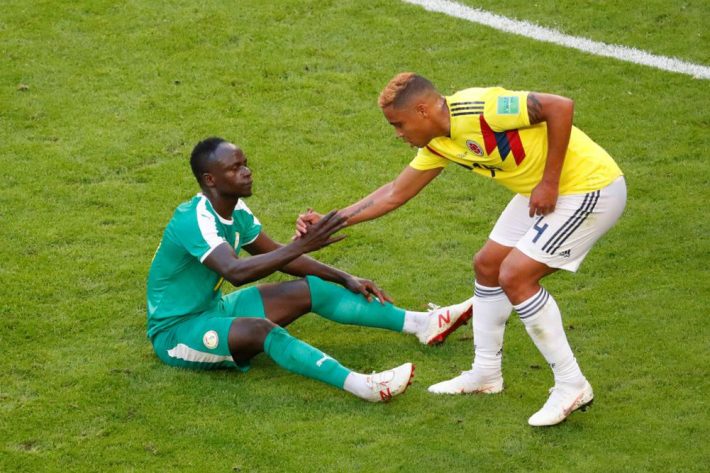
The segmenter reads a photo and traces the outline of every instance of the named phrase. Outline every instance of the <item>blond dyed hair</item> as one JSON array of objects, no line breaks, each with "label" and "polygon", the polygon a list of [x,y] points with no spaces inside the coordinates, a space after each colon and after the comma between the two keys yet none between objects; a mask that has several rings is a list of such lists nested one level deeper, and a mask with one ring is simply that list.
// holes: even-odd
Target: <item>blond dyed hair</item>
[{"label": "blond dyed hair", "polygon": [[413,98],[420,95],[424,92],[431,93],[431,92],[438,93],[436,89],[430,81],[423,77],[412,72],[402,72],[393,77],[384,88],[380,94],[378,102],[381,109],[389,106],[400,107],[406,104]]}]

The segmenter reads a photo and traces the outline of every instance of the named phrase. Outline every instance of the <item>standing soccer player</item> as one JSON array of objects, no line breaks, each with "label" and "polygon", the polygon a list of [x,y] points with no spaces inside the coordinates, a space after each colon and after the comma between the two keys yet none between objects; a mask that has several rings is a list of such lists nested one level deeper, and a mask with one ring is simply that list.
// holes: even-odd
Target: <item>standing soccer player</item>
[{"label": "standing soccer player", "polygon": [[[506,322],[513,308],[517,312],[529,335],[552,369],[555,383],[547,402],[528,421],[533,426],[557,425],[574,411],[592,403],[594,391],[580,369],[565,336],[560,311],[554,299],[540,284],[541,279],[559,269],[575,272],[595,242],[613,226],[622,213],[626,203],[626,187],[622,172],[610,155],[573,124],[573,101],[567,98],[543,93],[511,91],[498,87],[466,89],[445,97],[425,78],[412,73],[400,73],[390,81],[380,95],[379,106],[399,137],[419,148],[417,155],[395,180],[384,185],[368,196],[340,211],[350,225],[379,217],[401,206],[418,193],[451,162],[503,185],[516,194],[500,216],[484,246],[474,257],[475,282],[474,299],[474,360],[471,369],[452,379],[430,386],[429,392],[445,394],[476,393],[498,393],[504,388],[501,367],[503,338]],[[320,215],[311,211],[298,217],[297,236],[307,235],[307,225],[319,221]]]},{"label": "standing soccer player", "polygon": [[[252,194],[252,175],[242,150],[221,138],[209,138],[199,143],[192,152],[190,164],[202,191],[177,208],[164,233],[151,265],[147,285],[148,336],[158,357],[169,365],[193,369],[234,368],[246,371],[252,357],[263,351],[284,369],[330,384],[371,402],[385,401],[405,391],[413,375],[413,364],[407,363],[388,371],[366,375],[351,371],[323,352],[293,337],[283,328],[301,316],[311,311],[337,323],[374,327],[416,335],[422,343],[431,345],[443,342],[446,336],[471,317],[471,301],[425,313],[404,310],[394,306],[385,293],[372,282],[318,262],[305,255],[342,239],[333,235],[343,227],[345,219],[333,211],[308,229],[308,235],[287,245],[280,245],[269,237],[242,199]],[[258,280],[278,271],[301,277],[294,281],[246,287],[222,297],[221,287],[226,279],[237,287]],[[241,247],[254,257],[238,258]]]}]

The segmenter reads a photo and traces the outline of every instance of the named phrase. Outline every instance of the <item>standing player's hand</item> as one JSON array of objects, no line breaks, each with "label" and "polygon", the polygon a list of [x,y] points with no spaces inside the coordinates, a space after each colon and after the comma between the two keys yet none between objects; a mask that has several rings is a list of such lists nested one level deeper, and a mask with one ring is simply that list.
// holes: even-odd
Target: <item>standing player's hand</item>
[{"label": "standing player's hand", "polygon": [[337,210],[333,210],[321,218],[314,224],[307,224],[306,231],[301,237],[294,240],[291,244],[299,247],[303,253],[308,253],[322,248],[345,238],[347,235],[332,236],[347,225],[347,217],[339,215]]},{"label": "standing player's hand", "polygon": [[556,183],[553,184],[542,181],[532,190],[529,201],[529,216],[532,217],[539,215],[544,216],[554,211],[558,197],[559,191],[559,185]]},{"label": "standing player's hand", "polygon": [[344,282],[343,285],[352,292],[362,294],[370,303],[373,296],[377,298],[381,304],[388,302],[392,303],[393,301],[389,296],[372,281],[370,280],[353,276],[349,276]]},{"label": "standing player's hand", "polygon": [[309,208],[306,213],[299,214],[299,215],[296,221],[296,228],[295,235],[291,238],[294,240],[301,237],[308,232],[308,225],[314,225],[323,218],[323,215],[316,212]]}]

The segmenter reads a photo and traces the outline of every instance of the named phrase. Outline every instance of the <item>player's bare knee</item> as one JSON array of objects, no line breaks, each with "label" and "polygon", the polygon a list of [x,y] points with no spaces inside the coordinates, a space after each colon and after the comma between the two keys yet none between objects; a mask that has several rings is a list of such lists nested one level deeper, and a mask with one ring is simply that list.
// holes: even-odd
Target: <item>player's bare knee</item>
[{"label": "player's bare knee", "polygon": [[476,278],[482,285],[496,285],[495,282],[498,278],[499,266],[499,261],[495,258],[491,257],[490,253],[483,249],[478,251],[474,257],[473,266]]},{"label": "player's bare knee", "polygon": [[271,321],[267,319],[255,318],[249,318],[248,321],[250,333],[250,338],[254,339],[254,340],[259,342],[262,347],[266,338],[273,328],[277,326],[276,324]]},{"label": "player's bare knee", "polygon": [[232,324],[229,334],[229,348],[234,357],[240,359],[251,357],[263,350],[264,342],[271,331],[277,325],[267,319],[257,318],[236,318]]},{"label": "player's bare knee", "polygon": [[507,294],[516,290],[520,286],[521,282],[521,275],[514,266],[515,265],[508,264],[504,261],[499,268],[498,279],[500,285]]}]

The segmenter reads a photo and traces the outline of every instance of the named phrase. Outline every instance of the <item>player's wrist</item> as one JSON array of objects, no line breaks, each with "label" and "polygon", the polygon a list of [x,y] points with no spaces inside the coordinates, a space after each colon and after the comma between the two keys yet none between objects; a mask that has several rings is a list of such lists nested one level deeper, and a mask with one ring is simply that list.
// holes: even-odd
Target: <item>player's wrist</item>
[{"label": "player's wrist", "polygon": [[308,253],[307,241],[303,238],[298,238],[291,241],[284,249],[286,249],[290,252],[298,256]]},{"label": "player's wrist", "polygon": [[331,268],[331,281],[343,286],[346,286],[348,280],[352,278],[352,276],[345,272],[335,268]]},{"label": "player's wrist", "polygon": [[558,188],[560,179],[559,175],[544,175],[539,183],[545,186]]}]

